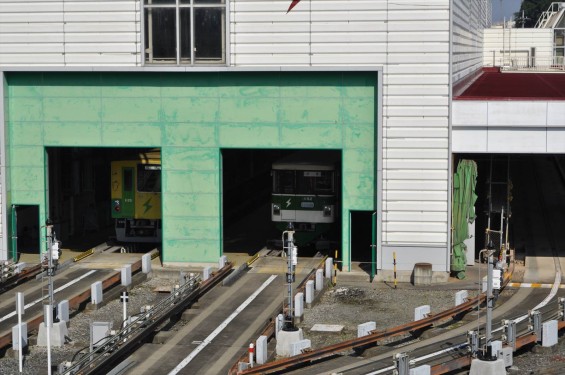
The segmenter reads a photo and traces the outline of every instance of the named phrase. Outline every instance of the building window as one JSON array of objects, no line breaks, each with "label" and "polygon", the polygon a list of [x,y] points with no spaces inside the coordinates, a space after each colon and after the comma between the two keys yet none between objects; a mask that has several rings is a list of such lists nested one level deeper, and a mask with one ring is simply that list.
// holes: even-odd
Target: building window
[{"label": "building window", "polygon": [[145,63],[152,64],[192,65],[199,64],[222,64],[226,62],[226,0],[143,0],[144,10]]}]

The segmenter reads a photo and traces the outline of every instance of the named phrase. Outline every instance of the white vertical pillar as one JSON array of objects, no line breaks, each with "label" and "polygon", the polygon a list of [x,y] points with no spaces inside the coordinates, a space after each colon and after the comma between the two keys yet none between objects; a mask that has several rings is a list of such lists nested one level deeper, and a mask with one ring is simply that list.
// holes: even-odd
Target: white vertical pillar
[{"label": "white vertical pillar", "polygon": [[376,329],[376,322],[367,322],[357,326],[357,338],[369,335],[371,331],[377,330]]},{"label": "white vertical pillar", "polygon": [[275,321],[275,334],[277,338],[280,329],[281,331],[284,325],[284,318],[283,314],[278,314]]},{"label": "white vertical pillar", "polygon": [[97,281],[91,285],[91,302],[93,305],[101,303],[103,299],[102,287],[102,283],[101,281]]},{"label": "white vertical pillar", "polygon": [[325,278],[330,279],[332,278],[333,266],[333,258],[330,257],[326,259],[325,264]]},{"label": "white vertical pillar", "polygon": [[416,321],[421,320],[425,318],[430,314],[431,310],[429,305],[425,305],[415,308],[414,315],[414,321]]},{"label": "white vertical pillar", "polygon": [[45,305],[45,322],[46,328],[47,350],[47,359],[48,375],[51,375],[51,366],[52,368],[51,359],[51,338],[52,316],[52,305]]},{"label": "white vertical pillar", "polygon": [[304,293],[300,292],[295,295],[294,302],[294,315],[296,318],[300,318],[303,316],[304,308]]},{"label": "white vertical pillar", "polygon": [[142,255],[142,272],[146,274],[150,273],[152,270],[151,254],[149,253]]},{"label": "white vertical pillar", "polygon": [[306,283],[305,291],[305,295],[306,303],[307,307],[310,307],[313,302],[314,298],[314,281],[312,280],[308,280]]},{"label": "white vertical pillar", "polygon": [[256,361],[258,365],[261,365],[267,363],[268,357],[268,347],[267,336],[262,335],[257,339],[256,344]]},{"label": "white vertical pillar", "polygon": [[69,302],[68,300],[64,300],[58,303],[57,311],[59,321],[69,322],[70,321],[69,316]]},{"label": "white vertical pillar", "polygon": [[[18,316],[18,344],[19,342],[18,348],[19,352],[18,356],[19,360],[19,372],[21,373],[23,370],[23,354],[22,322],[22,315],[25,310],[24,295],[22,292],[16,292],[16,309]],[[27,338],[27,322],[26,324],[26,340]]]},{"label": "white vertical pillar", "polygon": [[227,256],[223,255],[225,256],[221,256],[219,260],[219,267],[220,269],[224,267],[228,261]]},{"label": "white vertical pillar", "polygon": [[126,264],[128,265],[124,265],[121,269],[121,285],[127,287],[131,285],[132,281],[132,269],[131,264]]},{"label": "white vertical pillar", "polygon": [[324,284],[323,271],[322,269],[318,269],[316,272],[316,278],[315,287],[316,291],[320,291],[323,290]]},{"label": "white vertical pillar", "polygon": [[461,305],[462,304],[466,302],[468,298],[468,291],[466,290],[460,290],[462,291],[458,291],[455,296],[455,306]]},{"label": "white vertical pillar", "polygon": [[204,281],[210,278],[211,272],[211,267],[205,267],[203,270],[203,274],[202,281]]}]

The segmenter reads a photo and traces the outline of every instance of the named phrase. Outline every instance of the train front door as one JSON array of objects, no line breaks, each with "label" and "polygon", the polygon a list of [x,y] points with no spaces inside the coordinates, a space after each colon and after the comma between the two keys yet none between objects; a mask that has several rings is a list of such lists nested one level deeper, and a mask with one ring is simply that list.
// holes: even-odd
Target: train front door
[{"label": "train front door", "polygon": [[135,193],[134,189],[135,185],[134,180],[135,176],[133,167],[122,167],[122,184],[123,188],[122,205],[121,209],[122,213],[125,217],[133,217],[135,209]]}]

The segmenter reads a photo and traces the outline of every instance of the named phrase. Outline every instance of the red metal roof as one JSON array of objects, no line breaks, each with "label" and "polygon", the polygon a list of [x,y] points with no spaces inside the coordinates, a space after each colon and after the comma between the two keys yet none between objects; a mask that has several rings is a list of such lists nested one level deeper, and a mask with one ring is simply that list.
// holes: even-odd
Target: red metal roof
[{"label": "red metal roof", "polygon": [[565,72],[561,73],[512,73],[508,72],[504,73],[490,69],[484,69],[481,75],[460,95],[453,98],[457,100],[565,100]]}]

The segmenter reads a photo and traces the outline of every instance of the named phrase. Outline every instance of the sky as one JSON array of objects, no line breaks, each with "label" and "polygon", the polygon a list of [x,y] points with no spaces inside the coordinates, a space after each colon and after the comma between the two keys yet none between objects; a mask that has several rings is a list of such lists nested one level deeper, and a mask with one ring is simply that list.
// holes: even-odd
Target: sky
[{"label": "sky", "polygon": [[497,23],[504,20],[505,16],[507,21],[512,17],[515,12],[519,11],[521,3],[521,0],[492,0],[492,19],[493,23]]}]

